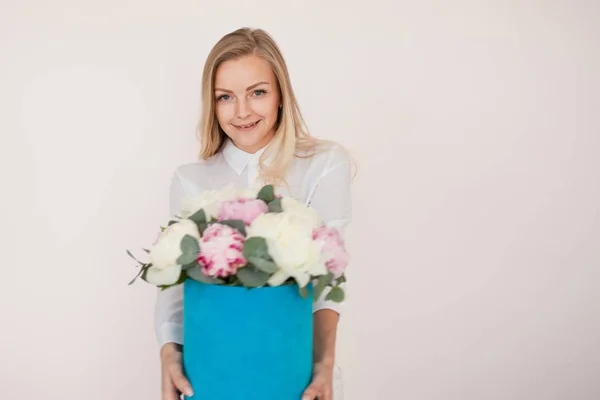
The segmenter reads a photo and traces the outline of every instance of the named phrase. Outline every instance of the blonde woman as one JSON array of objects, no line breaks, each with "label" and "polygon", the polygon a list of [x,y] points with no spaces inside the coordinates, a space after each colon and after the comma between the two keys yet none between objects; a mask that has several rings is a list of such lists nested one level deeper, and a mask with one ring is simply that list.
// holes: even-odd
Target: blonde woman
[{"label": "blonde woman", "polygon": [[[241,188],[259,186],[266,183],[277,185],[280,192],[297,198],[315,208],[329,225],[338,227],[342,232],[351,219],[351,198],[350,193],[351,167],[348,155],[340,145],[310,137],[305,127],[290,81],[285,61],[274,40],[265,31],[243,28],[227,34],[214,46],[207,59],[203,73],[202,90],[202,112],[198,133],[201,145],[199,162],[179,166],[173,175],[170,194],[171,215],[176,214],[184,195],[193,196],[205,190],[219,188],[231,183]],[[193,389],[183,373],[182,362],[183,303],[182,284],[158,293],[155,322],[156,334],[161,347],[162,381],[162,400],[175,400],[182,394],[192,395]],[[314,304],[313,322],[314,328],[313,378],[300,400],[343,400],[340,371],[335,362],[335,343],[341,304],[325,301],[326,291]]]}]

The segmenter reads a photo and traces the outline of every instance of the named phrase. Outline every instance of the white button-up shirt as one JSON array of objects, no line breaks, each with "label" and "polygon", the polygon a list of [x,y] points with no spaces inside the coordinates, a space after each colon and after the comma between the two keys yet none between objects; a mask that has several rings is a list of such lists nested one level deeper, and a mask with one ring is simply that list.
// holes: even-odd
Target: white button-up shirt
[{"label": "white button-up shirt", "polygon": [[[314,208],[328,225],[336,227],[343,234],[345,228],[350,221],[352,208],[350,187],[351,171],[349,156],[341,146],[328,146],[326,150],[308,158],[295,157],[286,176],[289,188],[277,189],[277,193],[287,196],[291,196]],[[261,187],[258,177],[258,160],[264,149],[254,154],[245,153],[228,140],[222,151],[209,160],[180,165],[173,174],[170,191],[170,215],[178,215],[182,199],[186,196],[195,196],[206,190],[217,189],[232,183],[238,188]],[[179,285],[158,292],[155,310],[155,328],[159,346],[169,342],[183,344],[183,285]],[[325,308],[340,312],[342,304],[325,300],[328,289],[314,303],[313,312]]]}]

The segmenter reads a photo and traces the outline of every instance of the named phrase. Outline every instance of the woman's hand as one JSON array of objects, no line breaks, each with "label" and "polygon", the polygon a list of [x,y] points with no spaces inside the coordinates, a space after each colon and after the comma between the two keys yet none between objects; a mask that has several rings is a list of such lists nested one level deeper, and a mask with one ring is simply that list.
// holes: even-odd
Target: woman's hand
[{"label": "woman's hand", "polygon": [[320,362],[315,364],[314,363],[312,381],[305,391],[301,399],[302,400],[312,400],[316,399],[321,400],[333,400],[333,371],[334,367],[333,362]]},{"label": "woman's hand", "polygon": [[162,346],[160,353],[161,363],[162,400],[176,400],[180,399],[180,392],[188,396],[193,396],[191,385],[183,373],[181,345],[173,343],[168,343]]}]

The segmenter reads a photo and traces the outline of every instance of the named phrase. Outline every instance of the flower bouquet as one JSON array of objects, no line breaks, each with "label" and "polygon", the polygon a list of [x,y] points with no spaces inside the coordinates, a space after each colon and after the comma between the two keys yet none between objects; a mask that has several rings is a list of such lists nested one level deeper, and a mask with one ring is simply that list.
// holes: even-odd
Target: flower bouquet
[{"label": "flower bouquet", "polygon": [[344,282],[348,257],[343,240],[337,230],[326,225],[315,210],[290,197],[276,195],[272,184],[256,189],[236,189],[231,185],[221,189],[208,191],[182,201],[180,212],[162,228],[155,243],[147,252],[150,260],[146,263],[137,260],[140,269],[132,284],[138,277],[164,290],[176,285],[184,284],[183,333],[184,340],[183,355],[184,370],[195,392],[193,398],[298,400],[310,381],[312,373],[312,304],[327,290],[326,300],[343,302],[344,292],[340,285]]}]

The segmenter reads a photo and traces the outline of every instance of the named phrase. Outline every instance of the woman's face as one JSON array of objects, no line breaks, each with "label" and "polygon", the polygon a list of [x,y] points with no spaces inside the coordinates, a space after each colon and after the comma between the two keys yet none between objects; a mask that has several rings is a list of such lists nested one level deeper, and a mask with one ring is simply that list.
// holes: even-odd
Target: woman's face
[{"label": "woman's face", "polygon": [[224,132],[228,135],[238,148],[250,153],[254,153],[269,143],[274,135],[280,101],[279,90],[275,76],[268,63],[256,56],[247,56],[242,58],[226,61],[217,68],[215,79],[215,106],[217,119]]}]

